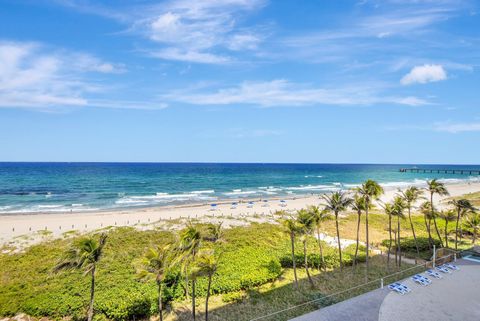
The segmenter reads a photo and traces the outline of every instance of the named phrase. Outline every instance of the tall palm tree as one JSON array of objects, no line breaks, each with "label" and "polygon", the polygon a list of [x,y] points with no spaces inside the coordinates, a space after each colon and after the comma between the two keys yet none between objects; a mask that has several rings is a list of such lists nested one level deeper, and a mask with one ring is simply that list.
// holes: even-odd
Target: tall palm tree
[{"label": "tall palm tree", "polygon": [[171,245],[169,244],[162,247],[155,247],[149,248],[139,262],[139,265],[137,269],[137,274],[140,279],[149,280],[153,280],[156,282],[158,290],[158,308],[160,321],[163,321],[163,304],[162,300],[164,280],[169,270],[172,266],[173,253]]},{"label": "tall palm tree", "polygon": [[423,214],[425,227],[428,234],[429,243],[430,251],[433,247],[433,239],[431,233],[431,224],[430,224],[432,217],[430,202],[426,201],[420,205],[419,209],[422,214]]},{"label": "tall palm tree", "polygon": [[82,269],[84,272],[84,276],[90,274],[91,278],[90,293],[90,300],[87,312],[87,320],[92,321],[94,313],[95,278],[97,266],[102,256],[104,247],[106,243],[107,234],[101,234],[98,241],[93,237],[87,237],[81,239],[72,245],[70,249],[66,252],[64,258],[54,267],[54,272],[65,270]]},{"label": "tall palm tree", "polygon": [[195,265],[195,273],[194,279],[199,276],[206,276],[208,279],[207,291],[205,305],[205,321],[208,321],[208,311],[209,313],[208,305],[211,292],[211,287],[213,276],[217,269],[218,263],[213,251],[208,251],[210,252],[200,253],[197,258]]},{"label": "tall palm tree", "polygon": [[[188,223],[187,227],[181,231],[180,235],[179,246],[180,251],[183,253],[185,265],[186,277],[190,274],[188,270],[191,263],[195,262],[196,254],[197,254],[201,244],[201,239],[202,237],[200,232],[192,223]],[[192,316],[194,321],[196,320],[196,312],[195,308],[196,292],[195,285],[196,287],[196,280],[192,278],[192,294],[191,292],[192,299]],[[186,283],[188,286],[188,278]]]},{"label": "tall palm tree", "polygon": [[291,247],[292,263],[294,273],[295,285],[298,289],[298,282],[296,266],[295,249],[295,236],[299,231],[299,226],[297,222],[294,218],[290,217],[290,218],[283,220],[282,223],[284,227],[286,232],[289,234],[291,243]]},{"label": "tall palm tree", "polygon": [[480,229],[480,216],[478,213],[474,212],[467,216],[467,219],[465,223],[468,228],[472,229],[473,235],[472,243],[474,246],[476,242],[476,238],[478,234],[478,230]]},{"label": "tall palm tree", "polygon": [[326,203],[325,209],[333,213],[334,213],[335,217],[336,229],[338,248],[340,263],[340,269],[343,270],[342,255],[341,242],[340,237],[338,217],[340,212],[345,211],[352,202],[351,198],[347,197],[345,193],[340,191],[336,191],[330,195],[322,195]]},{"label": "tall palm tree", "polygon": [[459,225],[461,218],[468,213],[474,211],[474,208],[472,204],[468,200],[464,199],[461,199],[457,200],[455,199],[448,202],[453,205],[456,211],[457,215],[456,219],[455,236],[455,250],[458,250],[458,243]]},{"label": "tall palm tree", "polygon": [[433,202],[433,198],[434,194],[436,194],[440,196],[444,196],[449,195],[448,191],[444,184],[435,179],[431,179],[433,180],[427,181],[427,190],[430,194],[430,200],[431,210],[436,231],[438,237],[440,241],[441,246],[443,247],[443,243],[437,224],[436,219],[436,215],[433,214],[435,212]]},{"label": "tall palm tree", "polygon": [[354,197],[352,204],[352,209],[356,211],[357,213],[357,220],[356,241],[356,245],[354,259],[353,263],[355,267],[356,266],[358,254],[359,244],[359,239],[360,229],[361,217],[362,211],[366,211],[366,206],[365,197],[361,196],[357,193]]},{"label": "tall palm tree", "polygon": [[307,243],[308,237],[311,233],[313,229],[313,223],[314,225],[313,217],[304,209],[302,209],[297,212],[297,223],[299,228],[298,231],[301,236],[301,240],[303,244],[304,260],[305,270],[310,283],[313,289],[314,283],[309,272],[308,264],[307,249]]},{"label": "tall palm tree", "polygon": [[387,267],[390,263],[390,259],[392,243],[392,217],[395,210],[394,207],[393,203],[388,203],[384,205],[383,204],[383,208],[385,213],[388,217],[388,223],[389,241],[387,257]]},{"label": "tall palm tree", "polygon": [[403,199],[404,199],[406,207],[408,211],[408,217],[414,240],[416,248],[417,256],[415,257],[415,261],[417,264],[417,259],[419,256],[419,248],[418,244],[414,227],[411,216],[411,211],[413,206],[419,199],[422,195],[423,191],[417,187],[413,186],[412,186],[403,191],[400,192]]},{"label": "tall palm tree", "polygon": [[366,235],[366,265],[365,276],[366,280],[368,279],[369,263],[369,223],[368,219],[369,209],[372,201],[378,199],[384,192],[383,188],[375,181],[369,179],[362,184],[356,191],[365,198],[366,208],[365,213]]},{"label": "tall palm tree", "polygon": [[397,246],[398,262],[399,268],[401,265],[401,242],[400,244],[401,236],[401,229],[400,220],[405,218],[404,214],[404,210],[406,206],[404,199],[400,196],[396,196],[393,201],[393,204],[394,210],[392,214],[397,217]]},{"label": "tall palm tree", "polygon": [[449,247],[448,242],[448,223],[456,220],[457,214],[455,210],[456,209],[450,209],[442,211],[441,212],[440,210],[439,215],[445,222],[444,232],[445,238],[445,243],[447,248]]},{"label": "tall palm tree", "polygon": [[330,217],[329,212],[325,210],[321,210],[318,206],[309,206],[308,210],[313,219],[314,224],[316,229],[318,246],[319,246],[319,252],[321,260],[321,264],[323,267],[325,271],[326,269],[325,261],[324,259],[322,243],[320,237],[320,229],[325,221],[326,221],[331,218]]}]

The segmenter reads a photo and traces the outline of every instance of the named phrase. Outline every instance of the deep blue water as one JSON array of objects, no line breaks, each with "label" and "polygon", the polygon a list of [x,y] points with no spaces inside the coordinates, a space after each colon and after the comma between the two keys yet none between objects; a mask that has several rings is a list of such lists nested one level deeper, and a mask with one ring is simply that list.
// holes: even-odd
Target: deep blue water
[{"label": "deep blue water", "polygon": [[[447,180],[477,180],[478,176],[444,174],[400,173],[399,168],[416,166],[412,165],[319,164],[249,164],[163,163],[0,163],[0,213],[55,212],[71,211],[76,212],[103,209],[168,205],[190,202],[214,202],[220,199],[236,199],[250,197],[284,196],[294,194],[325,193],[336,189],[352,187],[369,178],[379,181],[387,188],[393,188],[414,184],[422,185],[426,179],[437,178]],[[449,168],[480,169],[480,165],[475,166],[449,165],[416,165],[420,168]]]}]

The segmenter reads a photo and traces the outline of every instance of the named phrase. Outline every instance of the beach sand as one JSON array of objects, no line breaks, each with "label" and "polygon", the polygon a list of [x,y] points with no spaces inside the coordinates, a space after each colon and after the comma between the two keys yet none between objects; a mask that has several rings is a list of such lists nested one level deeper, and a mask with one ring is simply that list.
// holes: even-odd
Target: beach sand
[{"label": "beach sand", "polygon": [[[269,198],[267,203],[258,199],[240,201],[235,209],[231,208],[232,200],[219,201],[214,211],[210,204],[192,204],[177,206],[165,206],[159,207],[126,209],[111,211],[87,212],[77,213],[73,212],[49,214],[50,213],[33,214],[0,215],[0,244],[13,244],[17,243],[32,244],[42,240],[45,235],[52,237],[58,237],[69,231],[75,231],[82,233],[112,226],[133,226],[144,229],[154,228],[157,222],[166,222],[170,220],[187,219],[197,219],[218,221],[220,217],[242,218],[249,217],[258,221],[268,221],[272,220],[271,214],[278,210],[295,211],[310,205],[321,205],[322,199],[317,195],[309,195],[284,198],[286,206],[281,206],[280,198]],[[480,191],[480,183],[459,183],[447,185],[451,198],[469,193]],[[380,201],[387,202],[393,198],[399,189],[387,189]],[[446,197],[434,197],[435,202],[440,205]],[[248,206],[248,201],[254,201],[253,207]]]}]

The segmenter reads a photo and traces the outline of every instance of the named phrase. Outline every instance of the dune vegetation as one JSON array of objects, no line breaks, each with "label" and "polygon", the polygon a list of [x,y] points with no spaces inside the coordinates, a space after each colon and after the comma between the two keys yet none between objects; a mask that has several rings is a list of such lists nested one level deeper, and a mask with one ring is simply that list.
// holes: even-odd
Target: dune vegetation
[{"label": "dune vegetation", "polygon": [[[264,320],[283,320],[379,287],[378,279],[399,271],[394,277],[387,277],[384,282],[390,282],[415,272],[422,268],[410,269],[412,261],[399,259],[404,256],[418,260],[430,258],[432,245],[463,249],[470,246],[478,227],[474,207],[466,200],[452,200],[449,209],[438,210],[427,200],[419,206],[409,206],[417,201],[421,191],[409,190],[395,198],[391,203],[373,207],[372,202],[382,192],[374,181],[367,181],[355,196],[338,191],[325,197],[326,206],[306,208],[295,213],[276,212],[277,223],[252,223],[247,225],[225,228],[220,224],[183,221],[181,231],[171,231],[160,228],[153,230],[140,231],[134,228],[107,228],[84,236],[66,231],[64,238],[46,241],[15,253],[5,251],[0,257],[0,315],[7,317],[24,313],[35,318],[62,319],[128,320],[153,318],[164,320],[247,320],[310,301],[316,301]],[[317,236],[321,233],[356,241],[344,247],[319,241]],[[369,253],[365,248],[367,212],[368,221]],[[440,189],[434,183],[429,190]],[[364,284],[354,290],[343,291]],[[458,228],[455,221],[460,217]]]}]

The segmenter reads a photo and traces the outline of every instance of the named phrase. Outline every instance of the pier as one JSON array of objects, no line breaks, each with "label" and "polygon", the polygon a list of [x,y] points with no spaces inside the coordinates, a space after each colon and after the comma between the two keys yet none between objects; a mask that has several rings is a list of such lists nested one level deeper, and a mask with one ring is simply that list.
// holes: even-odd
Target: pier
[{"label": "pier", "polygon": [[432,169],[412,168],[402,168],[398,171],[402,172],[423,173],[436,173],[441,174],[439,173],[448,174],[457,174],[464,175],[462,174],[473,175],[480,175],[480,170],[464,169]]}]

